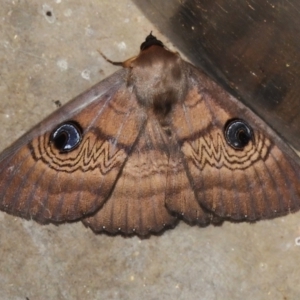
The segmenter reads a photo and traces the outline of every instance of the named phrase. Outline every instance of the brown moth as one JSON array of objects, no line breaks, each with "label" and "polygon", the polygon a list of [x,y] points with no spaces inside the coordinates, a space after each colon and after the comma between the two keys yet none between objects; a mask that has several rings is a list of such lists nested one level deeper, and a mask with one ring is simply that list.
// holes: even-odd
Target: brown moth
[{"label": "brown moth", "polygon": [[300,170],[298,157],[267,125],[247,108],[192,65],[181,59],[179,55],[166,49],[160,41],[150,34],[142,45],[139,55],[123,63],[124,68],[77,97],[51,115],[22,137],[0,155],[0,209],[10,214],[38,221],[43,224],[67,222],[80,220],[95,232],[147,235],[173,226],[181,219],[193,224],[206,225],[224,220],[251,221],[276,217],[297,211],[300,206]]}]

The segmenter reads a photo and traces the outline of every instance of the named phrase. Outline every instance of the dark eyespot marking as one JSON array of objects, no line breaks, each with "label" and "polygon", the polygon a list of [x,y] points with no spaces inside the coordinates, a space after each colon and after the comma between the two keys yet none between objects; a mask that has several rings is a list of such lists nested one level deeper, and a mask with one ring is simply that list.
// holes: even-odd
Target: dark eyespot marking
[{"label": "dark eyespot marking", "polygon": [[225,128],[224,132],[227,143],[233,148],[239,150],[243,150],[245,146],[246,146],[250,143],[249,142],[253,140],[253,131],[252,129],[244,120],[240,119],[233,119],[228,122],[225,126]]},{"label": "dark eyespot marking", "polygon": [[59,150],[61,152],[69,152],[75,149],[80,143],[82,139],[82,130],[80,126],[75,122],[70,121],[62,124],[52,132],[50,139],[50,142],[54,144],[55,148]]}]

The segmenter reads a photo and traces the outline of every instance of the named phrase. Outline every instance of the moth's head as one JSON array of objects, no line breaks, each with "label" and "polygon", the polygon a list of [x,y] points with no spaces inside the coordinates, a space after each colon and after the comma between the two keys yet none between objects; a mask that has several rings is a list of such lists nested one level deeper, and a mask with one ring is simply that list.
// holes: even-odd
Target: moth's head
[{"label": "moth's head", "polygon": [[172,105],[184,99],[187,89],[187,74],[184,61],[180,58],[179,54],[170,51],[164,47],[163,43],[150,34],[142,44],[141,46],[141,50],[138,56],[128,61],[124,66],[130,68],[130,75],[127,83],[133,87],[139,101],[144,106],[153,108],[156,113],[167,114],[172,107]]}]

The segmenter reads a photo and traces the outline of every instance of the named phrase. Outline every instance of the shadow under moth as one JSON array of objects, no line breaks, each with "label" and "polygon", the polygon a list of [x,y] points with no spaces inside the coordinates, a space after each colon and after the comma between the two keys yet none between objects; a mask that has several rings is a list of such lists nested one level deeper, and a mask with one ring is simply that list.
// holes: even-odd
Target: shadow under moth
[{"label": "shadow under moth", "polygon": [[60,108],[18,140],[0,155],[0,209],[8,213],[28,219],[33,219],[42,224],[81,221],[95,232],[120,233],[127,235],[134,234],[144,236],[173,227],[181,220],[202,226],[219,223],[224,220],[241,221],[252,221],[277,217],[300,209],[300,169],[298,157],[277,135],[273,130],[245,106],[221,88],[194,66],[181,59],[179,55],[166,49],[151,33],[142,44],[140,54],[123,63],[123,68]]}]

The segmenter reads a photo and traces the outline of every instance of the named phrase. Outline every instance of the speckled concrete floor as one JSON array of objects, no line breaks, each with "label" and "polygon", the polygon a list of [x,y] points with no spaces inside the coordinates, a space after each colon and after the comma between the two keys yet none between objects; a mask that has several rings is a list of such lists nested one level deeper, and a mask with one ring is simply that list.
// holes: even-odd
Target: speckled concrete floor
[{"label": "speckled concrete floor", "polygon": [[[300,248],[295,241],[300,235],[300,213],[275,220],[263,221],[256,224],[236,224],[226,223],[220,227],[211,226],[206,228],[191,227],[183,223],[159,236],[154,236],[149,239],[114,237],[94,234],[80,223],[57,226],[42,226],[32,221],[26,221],[0,212],[0,299],[102,299],[299,299],[300,287]],[[2,150],[28,129],[56,108],[53,101],[58,100],[64,103],[116,70],[99,56],[97,48],[106,53],[113,59],[121,60],[135,55],[141,42],[151,29],[165,41],[158,31],[130,1],[64,0],[49,1],[29,0],[12,1],[2,0],[0,14],[1,19],[0,44],[0,89],[1,93],[0,112],[1,128],[0,135]]]}]

